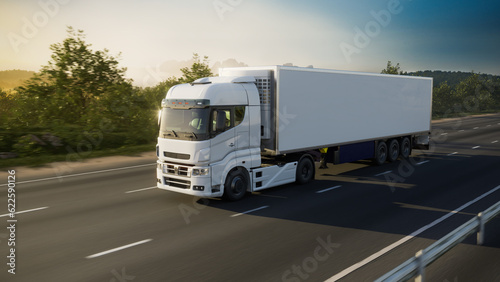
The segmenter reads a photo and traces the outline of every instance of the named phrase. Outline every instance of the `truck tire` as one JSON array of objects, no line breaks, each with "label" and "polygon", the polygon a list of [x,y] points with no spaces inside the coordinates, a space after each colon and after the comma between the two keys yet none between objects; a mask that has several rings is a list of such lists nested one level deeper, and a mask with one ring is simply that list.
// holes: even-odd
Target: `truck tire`
[{"label": "truck tire", "polygon": [[387,146],[385,142],[383,141],[379,141],[375,152],[375,156],[374,160],[377,165],[381,165],[384,164],[387,159],[387,154],[388,156],[387,150]]},{"label": "truck tire", "polygon": [[393,162],[397,160],[400,154],[400,145],[397,139],[392,139],[389,143],[388,150],[388,154],[387,158],[389,162]]},{"label": "truck tire", "polygon": [[245,196],[249,183],[248,179],[247,174],[242,171],[238,169],[235,169],[230,172],[227,177],[224,186],[224,190],[223,199],[231,201],[236,201],[241,199]]},{"label": "truck tire", "polygon": [[314,163],[311,158],[307,156],[303,156],[298,162],[296,172],[296,182],[300,184],[304,184],[309,182],[313,180],[314,179],[315,171]]},{"label": "truck tire", "polygon": [[401,145],[400,153],[401,157],[406,159],[411,155],[411,151],[412,151],[410,139],[408,137],[404,137],[401,142],[400,147]]}]

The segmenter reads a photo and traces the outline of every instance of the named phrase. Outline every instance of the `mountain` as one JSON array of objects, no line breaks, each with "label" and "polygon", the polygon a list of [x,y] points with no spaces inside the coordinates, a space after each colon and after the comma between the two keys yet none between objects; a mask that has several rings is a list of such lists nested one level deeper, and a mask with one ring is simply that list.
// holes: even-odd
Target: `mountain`
[{"label": "mountain", "polygon": [[31,78],[31,77],[36,73],[32,71],[18,70],[8,70],[4,71],[0,71],[0,88],[3,89],[12,89],[16,87],[21,86],[24,82],[25,81]]}]

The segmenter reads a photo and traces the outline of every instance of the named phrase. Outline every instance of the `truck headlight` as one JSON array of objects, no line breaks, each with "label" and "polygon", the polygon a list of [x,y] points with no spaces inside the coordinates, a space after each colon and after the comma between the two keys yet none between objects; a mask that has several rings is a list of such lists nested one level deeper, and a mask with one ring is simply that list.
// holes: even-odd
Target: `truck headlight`
[{"label": "truck headlight", "polygon": [[209,168],[199,168],[201,169],[194,168],[192,171],[192,176],[199,176],[208,175],[209,173]]}]

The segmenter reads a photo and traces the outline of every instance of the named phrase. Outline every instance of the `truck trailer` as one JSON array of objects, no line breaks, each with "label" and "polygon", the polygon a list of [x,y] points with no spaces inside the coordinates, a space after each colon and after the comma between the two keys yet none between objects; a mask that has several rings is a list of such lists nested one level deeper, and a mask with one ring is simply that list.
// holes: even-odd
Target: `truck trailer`
[{"label": "truck trailer", "polygon": [[157,188],[202,197],[222,197],[229,200],[239,200],[248,192],[253,192],[293,182],[306,183],[314,179],[316,154],[319,149],[328,148],[328,161],[337,164],[372,158],[377,165],[403,158],[408,158],[413,148],[428,149],[431,124],[432,78],[417,77],[282,66],[221,68],[218,77],[201,78],[191,83],[181,84],[171,87],[163,100],[159,118],[159,132],[157,148]]}]

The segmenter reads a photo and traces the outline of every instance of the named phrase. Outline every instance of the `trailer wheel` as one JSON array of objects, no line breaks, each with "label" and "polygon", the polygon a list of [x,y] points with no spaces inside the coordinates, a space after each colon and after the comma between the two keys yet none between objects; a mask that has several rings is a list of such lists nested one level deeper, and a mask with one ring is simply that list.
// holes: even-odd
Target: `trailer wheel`
[{"label": "trailer wheel", "polygon": [[237,169],[230,172],[227,177],[224,186],[224,190],[223,199],[231,201],[236,201],[241,199],[245,196],[248,186],[249,181],[247,175],[239,169]]},{"label": "trailer wheel", "polygon": [[397,139],[394,139],[390,141],[388,148],[388,154],[387,158],[389,162],[393,162],[397,160],[400,154],[400,145]]},{"label": "trailer wheel", "polygon": [[376,149],[375,156],[375,162],[377,165],[381,165],[384,164],[387,159],[387,146],[385,142],[383,141],[379,141]]},{"label": "trailer wheel", "polygon": [[409,138],[407,137],[405,137],[402,139],[400,153],[401,157],[406,159],[407,158],[411,155],[411,143]]},{"label": "trailer wheel", "polygon": [[309,182],[313,180],[314,179],[315,169],[314,164],[311,158],[309,157],[303,156],[299,161],[297,165],[296,174],[296,182],[300,184],[304,184]]}]

